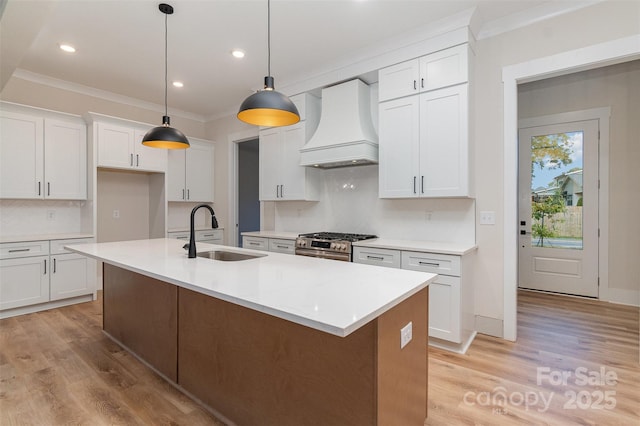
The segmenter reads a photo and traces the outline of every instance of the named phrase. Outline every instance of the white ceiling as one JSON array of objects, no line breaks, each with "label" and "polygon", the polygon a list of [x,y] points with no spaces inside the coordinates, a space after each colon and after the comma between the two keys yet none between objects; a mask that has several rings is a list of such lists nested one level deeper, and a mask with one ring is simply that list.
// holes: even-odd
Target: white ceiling
[{"label": "white ceiling", "polygon": [[[8,0],[0,23],[3,28],[0,55],[4,60],[2,85],[6,83],[8,71],[20,70],[160,105],[164,104],[164,15],[158,9],[159,1],[139,0],[66,0],[60,1]],[[278,89],[330,69],[333,64],[345,63],[350,57],[387,39],[433,26],[435,21],[475,8],[473,18],[480,26],[543,7],[550,1],[510,0],[504,1],[420,0],[271,0],[272,74]],[[267,71],[267,0],[168,0],[176,12],[168,17],[169,80],[182,80],[186,86],[180,90],[169,86],[169,109],[207,119],[232,113],[252,91],[260,88]],[[69,43],[77,48],[76,54],[66,54],[57,48],[59,43]],[[239,61],[229,54],[234,47],[246,51],[246,57]]]}]

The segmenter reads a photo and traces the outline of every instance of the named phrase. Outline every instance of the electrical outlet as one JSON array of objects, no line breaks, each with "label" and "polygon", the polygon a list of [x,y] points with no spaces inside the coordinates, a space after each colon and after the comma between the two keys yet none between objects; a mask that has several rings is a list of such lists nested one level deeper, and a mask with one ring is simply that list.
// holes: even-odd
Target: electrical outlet
[{"label": "electrical outlet", "polygon": [[112,218],[113,217],[115,219],[119,219],[120,217],[120,211],[118,210],[113,210]]},{"label": "electrical outlet", "polygon": [[425,220],[427,221],[431,221],[433,212],[428,210],[426,211],[425,212]]},{"label": "electrical outlet", "polygon": [[412,322],[409,322],[406,326],[401,329],[401,349],[405,347],[412,339]]},{"label": "electrical outlet", "polygon": [[55,210],[48,210],[47,213],[47,220],[52,221],[54,221],[56,217],[56,213]]},{"label": "electrical outlet", "polygon": [[495,225],[495,212],[493,211],[481,211],[480,214],[480,225]]}]

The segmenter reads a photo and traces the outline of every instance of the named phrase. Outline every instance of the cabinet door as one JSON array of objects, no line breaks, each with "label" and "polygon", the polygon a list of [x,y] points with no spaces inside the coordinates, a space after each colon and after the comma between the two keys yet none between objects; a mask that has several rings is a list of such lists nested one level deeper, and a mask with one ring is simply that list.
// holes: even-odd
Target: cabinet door
[{"label": "cabinet door", "polygon": [[191,147],[186,150],[186,173],[185,171],[186,183],[187,201],[198,202],[214,202],[214,177],[213,173],[214,157],[214,147],[209,144],[199,144],[191,143]]},{"label": "cabinet door", "polygon": [[438,338],[457,343],[461,343],[460,284],[460,278],[443,275],[439,275],[436,280],[429,284],[429,336]]},{"label": "cabinet door", "polygon": [[49,256],[38,256],[34,257],[9,259],[0,260],[0,310],[13,308],[45,302],[49,301]]},{"label": "cabinet door", "polygon": [[419,96],[418,95],[380,103],[379,108],[379,198],[404,198],[417,196],[418,184],[420,130],[419,123]]},{"label": "cabinet door", "polygon": [[278,128],[259,131],[259,163],[260,201],[273,201],[280,198],[280,169],[282,149],[282,134]]},{"label": "cabinet door", "polygon": [[83,124],[47,119],[44,124],[44,164],[45,174],[44,197],[51,199],[68,199],[81,200],[87,198],[87,159],[86,128]]},{"label": "cabinet door", "polygon": [[107,167],[124,168],[128,169],[134,167],[134,152],[133,148],[134,134],[134,130],[130,128],[103,123],[98,123],[98,166]]},{"label": "cabinet door", "polygon": [[50,294],[50,300],[56,300],[63,299],[92,293],[93,289],[90,287],[87,271],[88,259],[84,256],[77,254],[64,254],[51,257]]},{"label": "cabinet door", "polygon": [[402,97],[417,94],[419,90],[418,84],[419,74],[419,61],[415,59],[391,66],[380,70],[379,73],[379,102]]},{"label": "cabinet door", "polygon": [[420,58],[420,91],[427,91],[463,83],[468,82],[468,44],[462,45],[440,51]]},{"label": "cabinet door", "polygon": [[468,145],[468,107],[467,84],[447,88],[424,93],[420,95],[420,196],[431,197],[469,196]]},{"label": "cabinet door", "polygon": [[44,168],[43,149],[43,119],[28,115],[2,111],[0,115],[0,198],[13,198],[18,199],[43,197],[43,172]]},{"label": "cabinet door", "polygon": [[134,153],[135,155],[134,164],[137,169],[147,171],[166,172],[167,168],[168,156],[167,149],[153,148],[142,145],[141,141],[146,133],[144,130],[136,129],[134,133]]},{"label": "cabinet door", "polygon": [[285,200],[304,200],[307,198],[306,189],[306,167],[300,165],[300,149],[305,145],[305,123],[301,122],[294,125],[281,128],[282,136],[282,149],[280,159],[281,164],[280,169],[281,182],[280,195],[280,199]]},{"label": "cabinet door", "polygon": [[185,184],[186,168],[186,151],[190,149],[184,150],[170,150],[168,153],[168,163],[166,176],[168,189],[167,200],[170,201],[186,201],[186,189]]}]

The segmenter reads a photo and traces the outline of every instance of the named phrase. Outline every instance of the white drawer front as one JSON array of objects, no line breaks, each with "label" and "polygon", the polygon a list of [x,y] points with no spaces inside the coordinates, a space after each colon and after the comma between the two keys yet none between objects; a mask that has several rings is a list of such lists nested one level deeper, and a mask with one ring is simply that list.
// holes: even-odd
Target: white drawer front
[{"label": "white drawer front", "polygon": [[402,269],[404,269],[454,276],[460,276],[460,256],[406,251],[402,251]]},{"label": "white drawer front", "polygon": [[401,262],[401,255],[399,250],[395,250],[361,247],[354,247],[353,256],[353,262],[357,263],[361,263],[394,268],[400,268]]},{"label": "white drawer front", "polygon": [[77,238],[79,239],[51,240],[51,254],[58,254],[73,253],[73,252],[66,250],[64,246],[76,244],[84,244],[93,242],[93,238]]},{"label": "white drawer front", "polygon": [[268,238],[243,236],[243,248],[247,248],[251,249],[268,251],[269,247],[268,246]]},{"label": "white drawer front", "polygon": [[196,241],[204,241],[217,240],[222,242],[223,236],[222,230],[212,229],[208,230],[200,230],[196,231],[195,236]]},{"label": "white drawer front", "polygon": [[189,240],[190,235],[189,232],[170,232],[167,234],[168,238],[175,239],[185,240]]},{"label": "white drawer front", "polygon": [[277,239],[269,239],[269,251],[282,253],[289,254],[295,254],[295,240]]},{"label": "white drawer front", "polygon": [[47,255],[49,254],[49,241],[31,241],[33,242],[28,242],[6,243],[0,244],[0,258],[3,259],[17,258]]}]

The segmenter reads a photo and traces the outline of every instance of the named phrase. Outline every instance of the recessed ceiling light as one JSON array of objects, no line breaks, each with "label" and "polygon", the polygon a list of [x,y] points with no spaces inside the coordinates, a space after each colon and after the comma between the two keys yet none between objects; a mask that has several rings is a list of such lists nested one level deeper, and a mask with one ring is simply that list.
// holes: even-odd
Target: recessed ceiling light
[{"label": "recessed ceiling light", "polygon": [[179,88],[185,87],[184,86],[184,84],[182,82],[178,81],[173,81],[173,83],[172,83],[174,87]]},{"label": "recessed ceiling light", "polygon": [[232,56],[239,59],[244,57],[245,56],[245,52],[243,50],[239,49],[235,49],[231,51]]},{"label": "recessed ceiling light", "polygon": [[75,53],[76,51],[76,50],[73,46],[66,44],[60,44],[59,47],[62,50],[68,53]]}]

